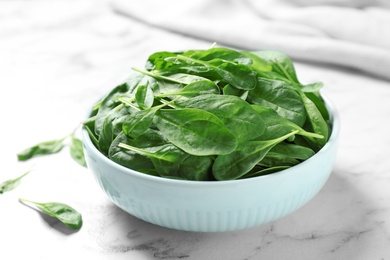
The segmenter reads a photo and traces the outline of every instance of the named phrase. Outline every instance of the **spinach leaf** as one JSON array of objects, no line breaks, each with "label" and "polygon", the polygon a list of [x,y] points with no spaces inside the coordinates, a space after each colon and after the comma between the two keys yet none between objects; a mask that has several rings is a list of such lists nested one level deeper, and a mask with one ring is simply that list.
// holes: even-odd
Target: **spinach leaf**
[{"label": "spinach leaf", "polygon": [[[104,123],[103,123],[101,131],[98,138],[98,143],[99,149],[103,154],[107,155],[108,153],[109,148],[112,142],[115,137],[114,130],[115,132],[115,120],[123,114],[121,113],[125,113],[127,112],[123,109],[125,105],[121,104],[120,104],[110,111],[106,117],[104,119]],[[119,129],[122,127],[118,127]]]},{"label": "spinach leaf", "polygon": [[135,95],[135,99],[140,109],[147,109],[152,107],[154,102],[154,96],[153,92],[147,83],[146,85],[139,85],[137,88]]},{"label": "spinach leaf", "polygon": [[177,58],[182,61],[187,62],[191,64],[198,64],[202,65],[208,69],[214,71],[224,80],[228,83],[235,87],[239,89],[249,90],[255,88],[257,82],[256,77],[256,73],[247,66],[242,64],[239,64],[228,61],[224,61],[220,59],[214,59],[210,61],[204,61],[191,58],[182,55],[178,55]]},{"label": "spinach leaf", "polygon": [[[329,114],[319,92],[323,85],[319,82],[304,84],[299,82],[292,60],[282,53],[271,51],[238,51],[226,48],[215,47],[205,50],[190,50],[182,52],[157,52],[149,56],[145,66],[146,70],[134,69],[136,73],[127,81],[113,90],[93,108],[90,119],[84,125],[97,148],[112,160],[126,167],[149,174],[170,178],[189,180],[205,180],[245,178],[269,173],[295,165],[309,158],[326,143],[329,135]],[[160,141],[147,142],[147,138],[156,138]],[[233,166],[228,165],[229,159]]]},{"label": "spinach leaf", "polygon": [[22,151],[19,153],[17,155],[19,161],[25,161],[30,159],[34,157],[42,156],[56,153],[60,152],[64,147],[65,146],[64,141],[68,136],[67,136],[60,139],[47,141],[39,143]]},{"label": "spinach leaf", "polygon": [[318,134],[323,136],[325,138],[317,139],[313,140],[313,142],[317,143],[317,148],[319,149],[323,146],[324,146],[328,139],[329,133],[329,127],[318,108],[317,107],[301,90],[297,90],[300,95],[304,103],[304,105],[306,109],[308,117],[308,120],[314,132]]},{"label": "spinach leaf", "polygon": [[160,147],[156,147],[152,150],[149,150],[133,147],[120,142],[119,147],[127,149],[149,157],[153,163],[160,177],[191,180],[209,180],[209,170],[213,161],[210,156],[194,156],[186,153],[171,144],[166,144]]},{"label": "spinach leaf", "polygon": [[157,127],[169,141],[181,149],[190,154],[199,156],[203,156],[219,154],[226,154],[231,152],[237,147],[237,141],[233,134],[226,127],[220,119],[211,113],[203,110],[192,108],[184,108],[182,109],[162,109],[156,112],[155,122]]},{"label": "spinach leaf", "polygon": [[74,230],[79,230],[82,226],[83,223],[81,214],[73,208],[65,204],[56,202],[39,203],[33,201],[20,198],[19,201],[23,203],[31,204],[35,206],[42,212],[52,217],[57,219],[70,228]]},{"label": "spinach leaf", "polygon": [[216,48],[211,48],[207,50],[201,50],[185,52],[181,55],[189,57],[193,59],[197,59],[203,61],[209,61],[217,59],[234,62],[239,64],[250,65],[252,64],[252,59],[246,55],[240,52],[231,49],[219,47],[214,47]]},{"label": "spinach leaf", "polygon": [[71,137],[70,144],[69,149],[70,147],[70,154],[73,159],[80,165],[84,167],[87,167],[84,155],[83,145],[81,140],[77,138],[72,135]]},{"label": "spinach leaf", "polygon": [[257,104],[274,109],[279,115],[291,121],[299,126],[303,126],[303,125],[306,120],[306,116],[305,106],[299,95],[296,90],[296,89],[285,83],[286,82],[264,79],[259,79],[256,88],[252,90],[248,93],[247,101],[252,104]]},{"label": "spinach leaf", "polygon": [[154,116],[157,110],[153,109],[149,109],[147,110],[141,110],[134,113],[130,115],[126,116],[122,125],[122,129],[125,134],[130,137],[135,138],[139,137],[141,135],[150,127],[153,122]]},{"label": "spinach leaf", "polygon": [[141,172],[152,175],[158,175],[157,171],[154,166],[150,158],[142,154],[120,147],[119,144],[122,143],[139,148],[158,147],[163,145],[167,143],[167,142],[161,134],[161,133],[155,130],[149,129],[145,131],[146,132],[135,139],[131,139],[122,132],[116,136],[111,145],[109,150],[108,157],[113,161],[125,167]]},{"label": "spinach leaf", "polygon": [[175,102],[175,105],[182,108],[194,108],[203,110],[211,113],[218,117],[237,139],[239,141],[247,139],[253,139],[263,134],[265,129],[265,125],[262,119],[256,111],[246,102],[240,98],[235,96],[230,96],[210,94],[208,95],[199,96],[186,100],[180,100]]},{"label": "spinach leaf", "polygon": [[249,141],[240,143],[235,151],[229,154],[223,155],[218,155],[213,165],[212,170],[214,177],[218,180],[232,180],[237,179],[243,176],[256,166],[255,165],[259,163],[274,146],[280,142],[297,133],[299,131],[293,131],[293,132],[278,138],[272,140],[262,141]]},{"label": "spinach leaf", "polygon": [[272,66],[270,63],[263,59],[259,56],[251,52],[243,51],[241,51],[241,53],[250,58],[251,58],[252,62],[250,65],[251,68],[259,72],[268,72],[272,71]]},{"label": "spinach leaf", "polygon": [[195,97],[200,95],[211,94],[219,94],[220,91],[218,86],[212,81],[208,80],[199,80],[190,83],[181,89],[172,92],[162,93],[155,96],[159,97],[163,97],[174,96],[178,95],[186,97]]},{"label": "spinach leaf", "polygon": [[[286,55],[280,52],[267,50],[268,51],[256,51],[250,52],[253,54],[272,65],[272,72],[276,73],[278,75],[274,75],[273,78],[279,80],[283,79],[283,78],[296,83],[299,83],[296,73],[295,68],[291,59]],[[269,73],[265,75],[272,75]]]},{"label": "spinach leaf", "polygon": [[166,58],[171,57],[176,57],[177,55],[177,53],[162,51],[163,52],[158,52],[154,53],[148,57],[147,61],[145,65],[145,68],[149,71],[153,70],[157,71],[161,70],[165,70],[174,65],[174,63],[166,61],[165,57]]},{"label": "spinach leaf", "polygon": [[1,183],[0,184],[0,194],[2,194],[5,192],[11,191],[12,190],[19,186],[21,182],[21,179],[31,172],[30,170],[28,171],[27,171],[23,174],[20,176],[16,178],[5,181]]},{"label": "spinach leaf", "polygon": [[265,140],[276,138],[279,136],[285,135],[293,130],[298,130],[297,134],[302,135],[312,140],[315,138],[320,139],[325,138],[321,135],[316,133],[309,132],[300,127],[292,122],[278,115],[273,109],[265,107],[258,105],[252,105],[252,109],[253,107],[261,117],[265,124],[266,128],[264,134],[258,139]]},{"label": "spinach leaf", "polygon": [[257,169],[259,168],[255,168],[251,171],[243,176],[242,178],[251,178],[256,177],[273,173],[290,168],[292,166],[273,166],[271,167],[263,168]]},{"label": "spinach leaf", "polygon": [[242,90],[235,88],[229,84],[226,84],[223,88],[223,95],[230,95],[237,96],[244,100],[246,100],[248,95],[248,91],[246,90]]},{"label": "spinach leaf", "polygon": [[316,153],[310,148],[291,143],[281,142],[271,149],[267,155],[263,159],[259,164],[260,165],[269,167],[280,166],[293,166],[299,164],[300,162],[308,159]]},{"label": "spinach leaf", "polygon": [[117,98],[124,95],[128,95],[134,93],[136,89],[139,84],[144,84],[142,85],[148,84],[152,85],[154,83],[146,83],[151,80],[151,79],[140,73],[134,73],[123,83],[119,85],[110,91],[108,95],[105,96],[102,100],[97,113],[95,116],[94,128],[96,136],[99,136],[104,124],[106,118],[109,113],[116,107],[117,107],[119,102]]}]

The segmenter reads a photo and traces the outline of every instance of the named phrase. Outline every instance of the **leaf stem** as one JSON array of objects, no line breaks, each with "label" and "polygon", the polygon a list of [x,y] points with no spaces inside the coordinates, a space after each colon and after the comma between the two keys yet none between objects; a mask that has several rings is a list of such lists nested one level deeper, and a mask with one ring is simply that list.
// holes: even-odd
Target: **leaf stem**
[{"label": "leaf stem", "polygon": [[164,76],[154,73],[153,73],[139,69],[135,68],[131,68],[136,71],[144,74],[149,76],[153,78],[169,81],[179,84],[182,84],[187,85],[187,83],[185,82],[179,81],[169,77]]},{"label": "leaf stem", "polygon": [[42,205],[40,204],[42,203],[40,203],[26,199],[22,198],[19,198],[19,201],[25,204]]}]

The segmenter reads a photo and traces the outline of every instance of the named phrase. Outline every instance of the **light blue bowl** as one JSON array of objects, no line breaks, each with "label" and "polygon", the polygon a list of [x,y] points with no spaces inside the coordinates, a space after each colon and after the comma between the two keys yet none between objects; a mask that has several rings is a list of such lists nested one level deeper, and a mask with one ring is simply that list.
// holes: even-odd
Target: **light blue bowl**
[{"label": "light blue bowl", "polygon": [[244,229],[271,222],[292,213],[310,201],[321,189],[330,175],[336,155],[340,124],[338,115],[333,105],[326,98],[326,104],[331,116],[332,124],[332,131],[329,141],[318,153],[304,162],[291,168],[272,174],[241,180],[208,182],[175,180],[147,175],[124,167],[108,159],[95,148],[85,130],[82,135],[85,155],[88,167],[94,174],[95,178],[103,190],[116,205],[132,215],[147,222],[170,228],[181,230],[203,232],[218,232]]}]

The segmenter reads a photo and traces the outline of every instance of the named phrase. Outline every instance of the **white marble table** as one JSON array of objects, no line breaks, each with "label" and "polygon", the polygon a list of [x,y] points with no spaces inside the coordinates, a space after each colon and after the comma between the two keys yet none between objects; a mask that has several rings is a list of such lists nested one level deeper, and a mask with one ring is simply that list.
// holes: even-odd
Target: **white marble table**
[{"label": "white marble table", "polygon": [[[0,195],[0,245],[1,259],[137,259],[274,259],[326,259],[383,260],[390,258],[390,82],[345,69],[314,64],[297,63],[297,70],[303,81],[321,80],[326,84],[324,92],[338,107],[342,122],[342,129],[338,157],[331,177],[319,194],[308,204],[296,212],[276,222],[248,230],[224,233],[196,233],[171,230],[143,222],[125,213],[108,200],[94,180],[90,172],[74,163],[66,150],[58,154],[22,163],[16,161],[16,153],[25,148],[38,142],[62,137],[77,127],[92,104],[101,96],[127,76],[132,66],[142,66],[146,56],[154,51],[209,47],[211,43],[177,35],[149,27],[118,15],[109,8],[109,1],[0,1],[0,69],[1,161],[0,182],[16,176],[33,166],[34,170],[15,191]],[[71,232],[56,221],[18,203],[20,197],[40,201],[60,201],[73,206],[83,214],[84,224],[79,232]]]}]

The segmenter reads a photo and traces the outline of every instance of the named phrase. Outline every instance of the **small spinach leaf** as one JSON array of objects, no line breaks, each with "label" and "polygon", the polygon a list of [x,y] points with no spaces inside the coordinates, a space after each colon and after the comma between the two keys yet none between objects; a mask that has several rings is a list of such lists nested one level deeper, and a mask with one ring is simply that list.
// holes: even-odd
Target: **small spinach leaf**
[{"label": "small spinach leaf", "polygon": [[32,171],[26,171],[25,173],[20,176],[16,178],[5,181],[1,183],[0,184],[0,194],[2,194],[6,192],[10,191],[14,189],[20,185],[21,181],[22,178],[31,172]]},{"label": "small spinach leaf", "polygon": [[39,210],[48,215],[59,220],[68,227],[74,230],[79,230],[82,226],[83,223],[81,214],[73,208],[67,205],[62,203],[54,202],[40,203],[20,198],[19,201],[23,203],[27,203],[36,206]]},{"label": "small spinach leaf", "polygon": [[60,139],[42,142],[35,145],[24,150],[17,154],[18,160],[21,161],[25,161],[30,159],[34,157],[42,156],[56,153],[60,152],[64,147],[65,146],[64,141],[68,136],[65,137]]},{"label": "small spinach leaf", "polygon": [[71,157],[80,165],[84,167],[87,167],[84,155],[83,145],[81,140],[73,136],[72,134],[69,147]]},{"label": "small spinach leaf", "polygon": [[135,94],[135,99],[138,105],[141,109],[146,109],[151,108],[154,102],[154,96],[153,92],[147,83],[146,85],[139,85]]}]

